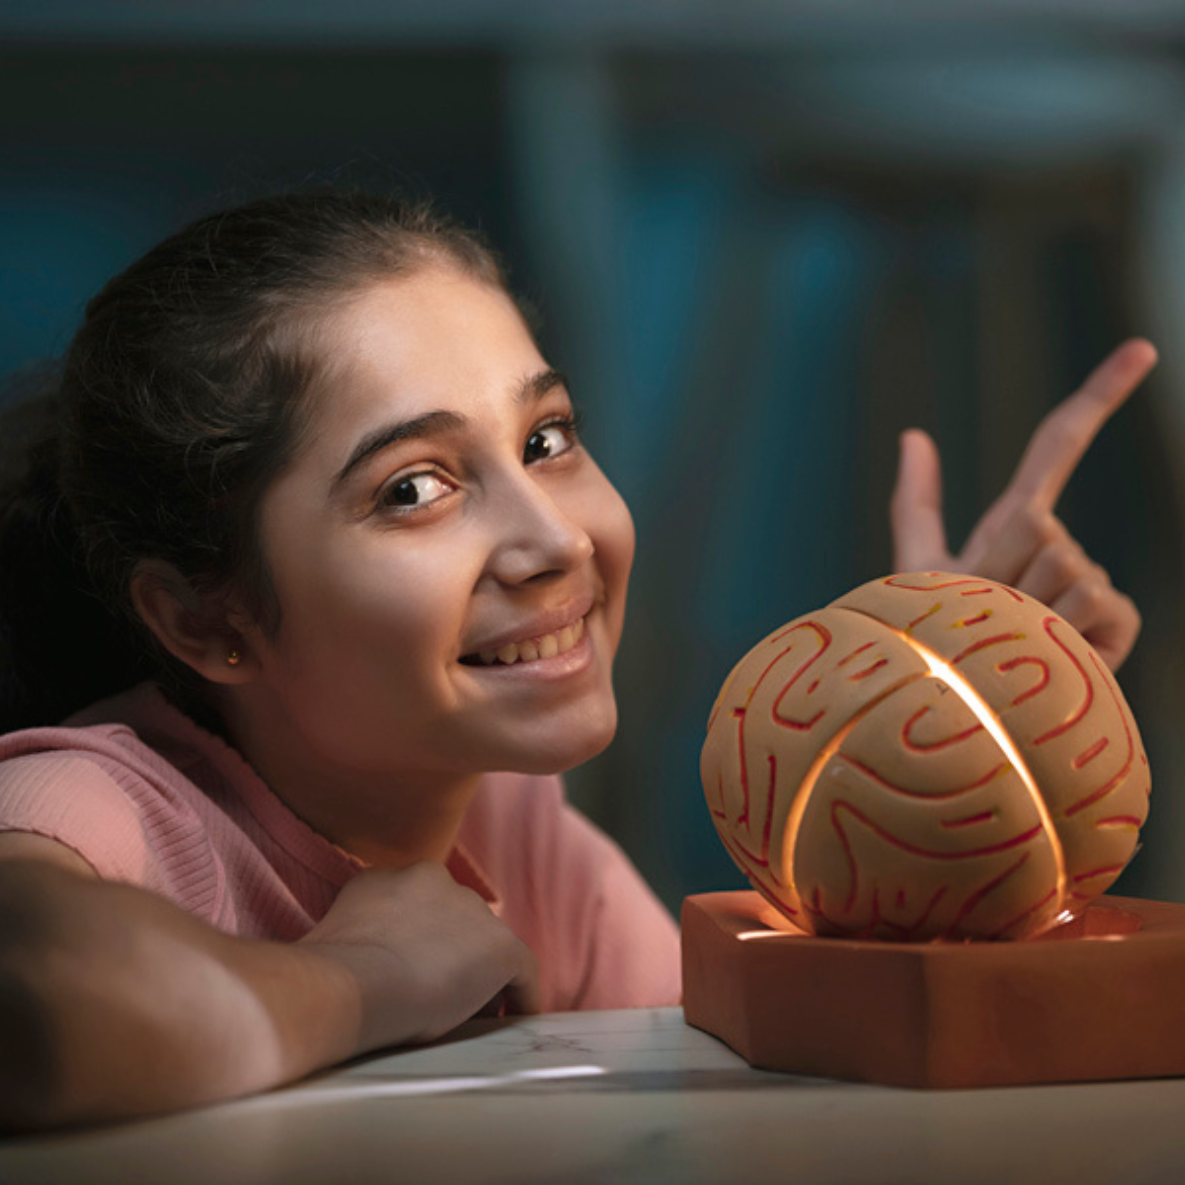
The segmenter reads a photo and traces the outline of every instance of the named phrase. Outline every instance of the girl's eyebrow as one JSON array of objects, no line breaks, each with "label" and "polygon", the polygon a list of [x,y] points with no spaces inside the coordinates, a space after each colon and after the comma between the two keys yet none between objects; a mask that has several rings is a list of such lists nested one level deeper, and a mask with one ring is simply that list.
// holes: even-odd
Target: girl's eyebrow
[{"label": "girl's eyebrow", "polygon": [[[359,440],[345,463],[332,480],[331,487],[337,490],[355,468],[377,453],[398,442],[440,435],[463,427],[469,422],[464,415],[447,410],[434,410],[409,419],[382,426],[368,433]],[[557,387],[566,385],[566,377],[556,369],[549,368],[522,379],[514,393],[514,400],[521,405],[533,404]]]},{"label": "girl's eyebrow", "polygon": [[515,398],[520,404],[527,405],[538,401],[555,388],[567,386],[567,376],[554,368],[548,368],[524,379],[520,384]]}]

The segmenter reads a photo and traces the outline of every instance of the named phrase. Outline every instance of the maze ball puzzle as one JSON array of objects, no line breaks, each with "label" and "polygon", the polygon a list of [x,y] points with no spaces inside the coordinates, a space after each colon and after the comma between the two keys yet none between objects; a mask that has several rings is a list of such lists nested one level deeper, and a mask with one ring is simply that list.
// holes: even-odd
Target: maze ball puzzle
[{"label": "maze ball puzzle", "polygon": [[765,637],[730,673],[712,710],[700,765],[706,796],[719,836],[752,885],[797,927],[813,934],[909,941],[944,939],[1016,939],[1040,933],[1080,913],[1117,878],[1134,853],[1148,807],[1149,769],[1135,721],[1110,671],[1080,634],[1049,609],[1015,590],[977,577],[940,573],[909,573],[876,580]]}]

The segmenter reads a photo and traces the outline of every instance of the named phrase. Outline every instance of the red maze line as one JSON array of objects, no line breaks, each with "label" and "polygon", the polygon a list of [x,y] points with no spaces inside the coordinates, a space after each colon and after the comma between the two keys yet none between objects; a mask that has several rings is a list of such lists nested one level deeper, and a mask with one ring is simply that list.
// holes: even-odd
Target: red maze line
[{"label": "red maze line", "polygon": [[1127,746],[1127,754],[1122,766],[1117,773],[1100,787],[1068,806],[1063,813],[1065,818],[1069,818],[1094,804],[1104,798],[1125,781],[1134,761],[1135,746],[1128,717],[1118,699],[1116,691],[1096,654],[1092,651],[1090,656],[1106,689],[1111,696],[1117,711],[1123,724]]},{"label": "red maze line", "polygon": [[849,676],[849,681],[854,682],[862,680],[872,675],[880,669],[888,665],[889,660],[882,657],[867,667]]},{"label": "red maze line", "polygon": [[[746,709],[738,708],[733,710],[733,716],[738,722],[738,735],[740,739],[738,750],[743,806],[738,819],[747,821],[749,817],[750,799],[750,789],[745,746],[743,742],[743,732]],[[718,774],[719,790],[723,802],[723,795],[722,774]]]},{"label": "red maze line", "polygon": [[[997,889],[1028,863],[1030,853],[1025,852],[1018,860],[967,896],[955,917],[941,936],[947,940],[954,935],[962,923],[986,896]],[[920,916],[910,923],[895,923],[880,916],[878,892],[873,889],[873,917],[861,933],[870,937],[880,924],[896,931],[902,940],[908,940],[924,926],[938,903],[949,890],[950,886],[943,884],[932,896]],[[989,936],[999,938],[1019,925],[1055,897],[1056,890],[1052,890],[1011,918]],[[827,914],[821,902],[819,887],[813,889],[813,903],[803,902],[803,908],[809,913],[828,922],[836,928],[842,928],[838,922]],[[902,909],[905,900],[903,890],[898,890],[897,907]],[[853,893],[844,907],[845,912],[850,911],[855,898]]]},{"label": "red maze line", "polygon": [[912,844],[893,834],[875,822],[866,814],[846,800],[838,799],[832,804],[830,812],[831,823],[840,840],[850,872],[849,896],[843,908],[845,913],[850,910],[859,892],[859,872],[841,814],[846,813],[851,815],[885,842],[911,855],[947,862],[994,854],[1024,845],[1043,833],[1043,827],[1039,824],[1006,840],[976,848],[956,852],[936,851]]},{"label": "red maze line", "polygon": [[[742,829],[752,835],[752,816],[753,798],[745,736],[748,707],[771,672],[795,647],[791,644],[774,657],[766,666],[751,690],[745,708],[733,708],[732,716],[737,720],[737,743],[742,796],[742,809],[735,823],[731,843],[726,840],[726,847],[751,879],[761,876],[760,869],[777,885],[783,885],[769,864],[773,809],[777,780],[777,766],[775,755],[767,755],[769,778],[758,851],[754,851],[735,831]],[[810,630],[821,645],[794,672],[778,694],[771,709],[771,718],[776,725],[800,732],[810,731],[826,713],[822,709],[808,720],[798,721],[781,714],[779,710],[784,698],[807,672],[832,646],[833,638],[829,630],[816,621],[797,622],[775,637],[779,641],[800,630]],[[717,776],[717,795],[720,808],[725,804],[722,775]],[[848,661],[874,644],[870,642],[862,645],[839,663]],[[713,809],[714,816],[728,823],[727,813],[723,809]],[[881,659],[867,671],[853,677],[862,677],[887,663]]]},{"label": "red maze line", "polygon": [[1103,736],[1076,757],[1071,764],[1073,769],[1079,770],[1103,752],[1108,746],[1110,742],[1109,737]]},{"label": "red maze line", "polygon": [[[735,831],[731,840],[725,839],[725,846],[751,879],[761,879],[762,871],[778,886],[784,887],[770,865],[769,855],[771,840],[773,808],[777,778],[776,757],[768,754],[769,774],[759,851],[753,851]],[[833,640],[831,633],[816,621],[798,622],[774,637],[776,642],[800,630],[808,630],[814,633],[820,644],[819,648],[798,667],[779,693],[772,707],[772,720],[778,725],[796,731],[808,731],[815,726],[825,713],[822,709],[807,721],[797,721],[780,714],[779,708],[783,699],[806,673],[831,647]],[[737,742],[742,795],[742,810],[734,826],[752,833],[751,813],[753,799],[745,738],[745,729],[748,707],[771,672],[794,648],[793,643],[775,656],[765,667],[751,691],[745,708],[733,708],[733,717],[738,720]],[[724,805],[722,775],[717,776],[717,793],[720,806]],[[713,809],[714,816],[728,822],[727,813],[722,809]],[[846,658],[851,658],[873,644],[866,643]]]},{"label": "red maze line", "polygon": [[[751,790],[745,743],[745,724],[748,708],[771,671],[796,648],[793,642],[777,654],[765,667],[749,694],[745,707],[733,708],[732,716],[738,721],[737,742],[743,806],[736,826],[750,824]],[[831,646],[833,637],[824,626],[812,621],[794,623],[775,637],[775,642],[801,630],[807,630],[813,633],[819,643],[819,649],[802,663],[791,677],[780,695],[784,695]],[[752,858],[768,863],[769,830],[772,825],[772,804],[776,765],[771,755],[771,778],[762,841],[762,855],[750,854]],[[776,722],[804,732],[814,725],[824,714],[822,710],[804,724],[775,717]],[[718,775],[718,791],[720,803],[724,803],[722,776]]]},{"label": "red maze line", "polygon": [[759,879],[750,877],[750,882],[763,898],[782,913],[795,917],[799,916],[800,910],[789,902],[781,895],[776,893]]},{"label": "red maze line", "polygon": [[[776,907],[796,914],[796,910],[769,891],[762,883],[762,869],[776,885],[782,884],[769,865],[769,847],[770,833],[773,826],[773,804],[766,807],[766,825],[763,829],[762,842],[764,857],[747,850],[735,836],[730,834],[732,825],[729,819],[728,812],[724,811],[724,775],[716,774],[716,790],[719,806],[710,805],[711,817],[723,822],[725,826],[716,828],[725,849],[754,887]],[[748,786],[745,790],[745,815],[749,809]],[[770,787],[773,787],[774,769],[770,769]]]},{"label": "red maze line", "polygon": [[[1025,866],[1030,857],[1031,852],[1025,852],[1015,862],[967,896],[942,937],[949,938],[957,932],[960,925],[988,895],[1000,887]],[[1055,895],[1055,890],[1051,890],[1045,897],[1029,907],[1000,927],[992,936],[997,937],[1040,908]]]},{"label": "red maze line", "polygon": [[723,837],[726,849],[741,870],[755,887],[761,889],[764,895],[773,903],[794,912],[798,911],[786,900],[786,891],[790,886],[781,880],[774,869],[768,862],[761,864],[751,858],[751,854],[739,846],[737,839],[734,834],[731,838]]},{"label": "red maze line", "polygon": [[949,829],[955,829],[991,821],[996,818],[996,811],[988,810],[958,819],[942,820],[942,826]]},{"label": "red maze line", "polygon": [[1082,702],[1064,721],[1050,730],[1034,739],[1033,744],[1040,745],[1062,735],[1078,724],[1087,714],[1093,704],[1094,696],[1094,683],[1089,674],[1078,659],[1054,632],[1054,627],[1061,624],[1058,618],[1050,616],[1043,620],[1042,625],[1046,633],[1053,642],[1069,659],[1082,680],[1085,689]]},{"label": "red maze line", "polygon": [[[780,715],[778,706],[802,676],[832,647],[833,638],[829,630],[813,620],[795,625],[788,633],[798,629],[808,629],[814,632],[821,644],[819,649],[804,662],[793,674],[776,697],[772,710],[772,719],[775,724],[796,731],[808,731],[826,714],[823,708],[807,721],[799,721]],[[746,705],[751,704],[762,684],[776,665],[795,648],[791,645],[777,655],[766,667],[754,686]],[[743,727],[738,738],[743,750]]]},{"label": "red maze line", "polygon": [[964,628],[980,624],[990,618],[993,614],[992,609],[987,609],[980,612],[977,616],[960,620],[954,624],[954,628]]},{"label": "red maze line", "polygon": [[917,753],[927,753],[937,751],[961,743],[983,730],[983,725],[977,721],[974,725],[960,732],[930,743],[915,742],[912,738],[913,729],[919,720],[932,710],[929,705],[924,705],[912,715],[902,728],[901,739],[906,750]]},{"label": "red maze line", "polygon": [[[881,915],[878,886],[873,888],[869,921],[854,937],[863,938],[872,938],[876,933],[879,926],[893,931],[901,941],[908,941],[924,927],[933,911],[949,889],[949,885],[942,885],[931,896],[928,902],[924,904],[920,914],[910,922],[895,922]],[[837,923],[822,912],[818,893],[816,890],[815,903],[817,914],[836,927]],[[905,891],[899,888],[896,898],[896,909],[903,910],[905,906]]]},{"label": "red maze line", "polygon": [[1056,889],[1052,889],[1031,905],[1010,919],[989,936],[993,939],[999,939],[1022,924],[1056,897]]},{"label": "red maze line", "polygon": [[942,609],[943,605],[943,601],[937,601],[930,608],[909,622],[903,631],[907,634],[911,633],[914,629],[924,621]]},{"label": "red maze line", "polygon": [[[809,665],[819,657],[829,648],[831,641],[831,634],[826,628],[813,621],[802,622],[796,621],[769,638],[768,644],[772,646],[791,634],[805,628],[812,629],[824,642],[822,649],[813,656],[791,679],[791,684],[797,680]],[[752,701],[757,689],[769,673],[772,668],[794,649],[793,643],[774,657],[763,671],[756,684],[750,691],[746,706]],[[731,679],[722,691],[709,718],[708,729],[710,731],[724,702],[731,683]]]},{"label": "red maze line", "polygon": [[[738,818],[735,824],[730,824],[731,840],[726,836],[722,835],[726,847],[745,873],[752,878],[766,875],[776,886],[785,887],[770,864],[770,852],[772,832],[773,805],[776,787],[777,772],[776,757],[771,753],[768,757],[769,769],[769,781],[760,839],[760,851],[755,852],[746,845],[737,830],[743,824],[751,832],[748,819],[749,801],[746,789],[744,813]],[[718,774],[719,792],[723,799],[722,776]],[[714,812],[718,818],[728,818],[721,812]]]},{"label": "red maze line", "polygon": [[836,663],[837,668],[843,667],[870,648],[875,645],[875,641],[868,641],[851,652]]},{"label": "red maze line", "polygon": [[841,839],[846,839],[840,816],[841,812],[850,814],[884,841],[910,854],[943,861],[954,861],[1001,852],[1023,845],[1043,833],[1043,827],[1040,823],[1010,838],[991,844],[955,852],[928,849],[900,838],[872,820],[868,815],[846,800],[838,799],[832,805],[830,813],[833,825],[841,835]]},{"label": "red maze line", "polygon": [[[940,900],[945,896],[949,889],[949,885],[942,885],[936,891],[925,906],[922,913],[912,923],[906,924],[885,922],[890,926],[899,930],[903,938],[907,939],[920,930],[928,921],[930,916]],[[899,893],[899,905],[904,906],[903,893]]]},{"label": "red maze line", "polygon": [[956,666],[966,658],[985,649],[1012,641],[1022,641],[1026,636],[1022,634],[1009,633],[1005,634],[994,635],[988,638],[979,640],[966,648],[950,660],[952,666]]},{"label": "red maze line", "polygon": [[986,586],[980,577],[960,577],[928,585],[910,584],[904,583],[900,577],[894,576],[885,579],[882,583],[888,586],[908,591],[930,592],[967,585],[975,586],[964,591],[960,595],[968,595],[989,594],[996,591],[1004,592],[1017,602],[1023,602],[1023,598],[1013,590],[1004,586],[991,584]]},{"label": "red maze line", "polygon": [[[753,856],[763,864],[767,864],[772,823],[772,810],[776,778],[776,756],[768,753],[767,758],[769,769],[769,780],[762,834],[760,855]],[[746,769],[744,786],[743,809],[736,821],[735,827],[751,832],[752,828],[750,818],[751,801]],[[737,842],[741,842],[739,836]]]},{"label": "red maze line", "polygon": [[1039,694],[1048,684],[1050,680],[1050,669],[1048,663],[1036,656],[1021,656],[996,665],[999,673],[1007,673],[1023,665],[1036,665],[1040,670],[1039,680],[1031,687],[1020,693],[1009,703],[1008,708],[1014,707]]},{"label": "red maze line", "polygon": [[[781,911],[794,915],[798,914],[799,910],[785,900],[784,896],[776,892],[774,886],[785,888],[771,870],[767,867],[764,872],[750,865],[744,853],[739,850],[726,834],[722,833],[721,838],[726,850],[753,886],[764,898]],[[766,876],[773,882],[772,886],[766,883]]]},{"label": "red maze line", "polygon": [[835,758],[850,765],[882,788],[901,797],[929,801],[947,801],[981,788],[1008,771],[1011,767],[1009,762],[1003,760],[974,782],[951,790],[933,793],[928,793],[910,789],[890,781],[877,771],[860,760],[845,753],[838,753]]},{"label": "red maze line", "polygon": [[1076,885],[1084,881],[1095,879],[1107,875],[1117,875],[1122,871],[1125,866],[1123,862],[1094,869],[1090,871],[1076,875],[1072,879],[1072,883]]}]

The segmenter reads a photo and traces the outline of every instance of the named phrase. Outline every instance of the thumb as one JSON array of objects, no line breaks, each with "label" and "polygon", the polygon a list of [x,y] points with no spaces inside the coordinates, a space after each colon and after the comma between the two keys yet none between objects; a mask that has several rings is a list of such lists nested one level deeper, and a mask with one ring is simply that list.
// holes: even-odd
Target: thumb
[{"label": "thumb", "polygon": [[542,998],[538,975],[538,965],[533,953],[524,945],[521,949],[520,969],[477,1015],[482,1016],[502,1016],[536,1014],[542,1010]]},{"label": "thumb", "polygon": [[942,490],[940,457],[936,446],[929,434],[917,429],[910,429],[901,434],[898,474],[890,505],[890,519],[893,539],[894,569],[899,572],[949,568],[953,560],[948,551],[942,513]]}]

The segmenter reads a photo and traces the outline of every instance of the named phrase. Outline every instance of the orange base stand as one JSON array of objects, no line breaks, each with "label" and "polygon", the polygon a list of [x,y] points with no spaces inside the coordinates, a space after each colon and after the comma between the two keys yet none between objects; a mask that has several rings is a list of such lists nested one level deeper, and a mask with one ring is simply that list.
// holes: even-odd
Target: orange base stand
[{"label": "orange base stand", "polygon": [[1135,1078],[1185,1076],[1185,906],[1117,897],[1101,897],[1080,918],[1035,940],[1011,943],[907,944],[812,937],[796,929],[754,891],[736,891],[689,896],[682,907],[684,1010],[687,1022],[720,1038],[755,1067],[808,1075],[919,1088],[963,1088]]}]

